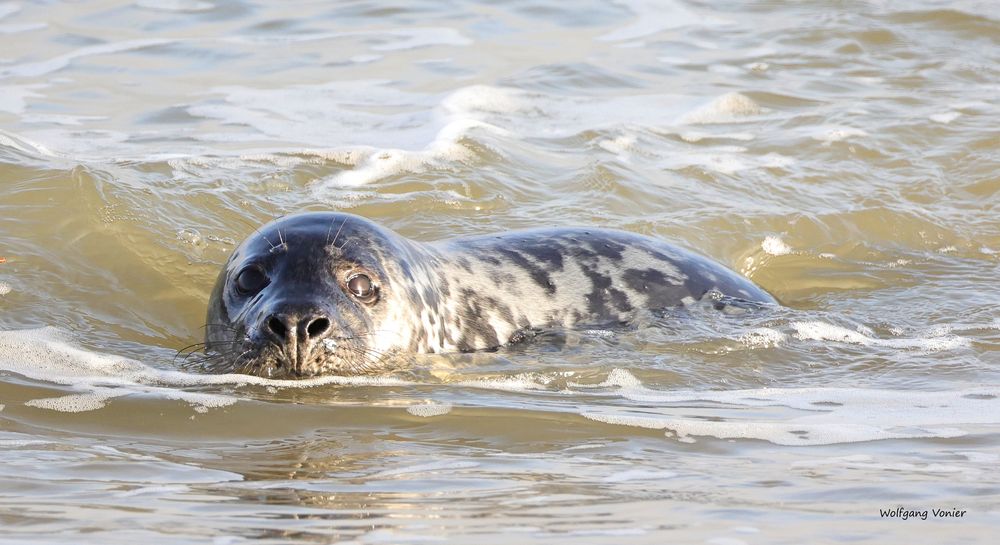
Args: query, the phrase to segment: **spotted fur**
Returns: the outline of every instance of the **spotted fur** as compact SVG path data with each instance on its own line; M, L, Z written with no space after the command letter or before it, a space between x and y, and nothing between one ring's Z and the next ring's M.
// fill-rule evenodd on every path
M410 240L359 216L321 211L285 217L260 228L237 248L220 274L209 304L206 343L211 351L230 354L232 370L268 376L312 376L326 374L359 374L386 370L400 353L438 353L492 349L531 337L532 331L629 321L639 309L665 309L700 299L711 291L743 301L774 304L774 299L747 279L706 258L650 237L621 231L598 229L542 229L424 243ZM274 316L290 317L291 323L307 324L306 317L324 317L330 326L319 335L310 335L303 327L289 332L282 343L267 335L268 320ZM378 300L368 303L357 300L344 288L347 277L360 271L371 276L378 290ZM257 294L241 294L234 285L234 277L247 266L261 267L270 282Z

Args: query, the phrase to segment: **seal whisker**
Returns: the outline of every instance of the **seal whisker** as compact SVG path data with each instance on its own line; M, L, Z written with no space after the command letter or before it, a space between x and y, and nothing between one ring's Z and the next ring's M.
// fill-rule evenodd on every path
M198 342L200 343L195 343L181 348L176 351L178 355L179 355L186 351L190 350L194 352L198 350L207 346L207 344L203 342Z
M353 352L366 356L372 355L376 356L376 360L372 363L367 357L361 360L361 366L365 371L375 367L380 368L384 368L383 364L390 358L399 356L399 354L395 352L385 352L374 349L361 346L353 347L347 345L346 349Z
M182 366L197 365L208 371L216 372L221 370L232 369L236 369L240 357L248 353L248 350L241 351L236 350L208 355L201 354L201 357L192 360L184 359ZM232 357L239 352L240 356Z
M239 329L230 324L218 323L208 323L200 327L203 329L206 329L210 327L216 327L226 329L233 331Z
M217 347L221 345L223 346L227 345L234 347L244 344L244 341L223 341L215 344L211 348L211 353L208 352L209 348L205 343L200 343L196 345L193 345L177 350L174 356L174 362L179 357L183 355L185 360L186 360L198 354L203 354L207 356L219 353Z
M349 220L349 218L345 218L341 224L331 244L329 241L329 230L327 236L327 243L336 247L336 242L341 232L346 224ZM330 222L330 229L332 232L332 227L334 222Z
M172 359L172 363L176 364L178 358L183 355L182 362L187 362L193 357L200 353L204 359L212 356L215 354L208 354L203 351L208 349L208 343L196 343L177 350ZM242 341L231 340L233 341L219 341L217 345L229 345L234 346L241 345Z

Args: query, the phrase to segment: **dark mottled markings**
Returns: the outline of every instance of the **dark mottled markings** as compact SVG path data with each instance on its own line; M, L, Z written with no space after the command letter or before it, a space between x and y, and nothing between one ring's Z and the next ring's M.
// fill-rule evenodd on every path
M502 262L499 258L494 255L492 250L487 250L485 251L479 251L475 253L475 257L481 261L497 266L501 266Z
M411 341L410 351L415 352L419 352L420 348L421 347L426 345L427 337L427 331L422 327L417 329L417 333Z
M686 284L679 284L666 276L662 271L651 268L637 269L633 268L624 270L622 277L625 284L630 288L638 292L646 294L648 298L647 307L651 309L664 308L678 305L684 297L689 296L699 298L705 293L693 293Z
M448 281L446 276L442 274L438 274L436 277L437 283L435 287L442 296L446 298L450 296L450 285Z
M692 274L689 274L684 283L687 292L695 299L701 299L707 292L715 287L715 283L710 281L704 277Z
M592 282L593 289L586 297L588 301L588 310L591 314L599 316L608 314L606 289L611 287L612 282L610 277L601 274L592 269L584 268L583 272Z
M616 261L622 260L624 251L626 250L626 246L609 238L599 238L586 239L586 243L596 255Z
M515 265L526 271L537 284L544 289L550 296L556 293L556 286L552 281L549 273L528 259L519 252L505 248L496 248L495 251L503 255Z
M399 259L398 263L401 270L403 274L407 277L413 277L412 269L408 260L404 259ZM385 261L385 256L380 260L381 261Z
M678 256L671 256L666 254L647 244L642 244L637 247L640 250L659 260L672 264L683 270L682 263Z
M564 244L560 241L554 239L551 244L545 245L532 244L528 240L520 250L520 251L530 256L541 264L545 266L547 270L551 272L562 271L564 266L563 257L566 249Z
M503 288L511 286L517 282L513 274L497 270L499 271L492 271L489 275L490 279L496 287Z
M616 311L622 312L628 312L634 310L628 299L627 295L622 291L615 288L608 288L608 294L611 298L611 302Z
M613 314L612 309L618 313L631 311L633 308L624 292L612 287L612 280L610 276L602 274L591 268L586 267L582 268L585 275L591 280L593 288L591 292L586 295L588 310L593 316L609 316Z
M446 342L452 345L456 344L454 340L446 326L446 318L441 321L439 332L439 345L443 350Z
M486 311L493 311L503 320L509 323L514 323L513 316L509 305L493 297L487 296L469 289L461 289L459 293L458 311L461 317L462 323L460 334L457 344L458 349L464 352L472 351L477 349L477 339L482 341L482 348L495 348L501 345L496 330L490 325Z

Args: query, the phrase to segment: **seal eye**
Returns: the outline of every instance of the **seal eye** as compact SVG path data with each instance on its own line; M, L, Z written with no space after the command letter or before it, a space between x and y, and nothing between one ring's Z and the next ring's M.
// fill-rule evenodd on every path
M375 287L370 278L364 274L355 274L348 279L347 283L347 287L351 294L360 299L368 299L375 295Z
M262 270L255 266L250 266L239 272L236 278L236 286L238 291L243 294L252 294L257 292L264 288L268 283L268 279Z

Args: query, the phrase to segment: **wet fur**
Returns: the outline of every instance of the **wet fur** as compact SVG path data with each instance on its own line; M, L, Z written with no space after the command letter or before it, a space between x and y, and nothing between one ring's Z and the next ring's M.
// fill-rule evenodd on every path
M326 212L291 215L262 227L239 246L221 272L209 303L206 345L209 351L230 358L229 370L267 376L354 375L386 370L400 353L437 353L492 349L530 336L529 331L629 321L639 309L665 309L698 300L711 291L744 301L772 304L775 299L745 278L708 259L653 238L626 232L601 229L542 229L491 236L465 237L430 243L414 242L363 218L347 214ZM301 362L259 333L264 320L277 309L286 312L319 312L329 317L332 326L326 341ZM254 296L242 297L232 287L234 275L250 262L260 264L267 272L271 283ZM345 275L361 269L375 279L381 298L371 306L353 299L344 288Z

